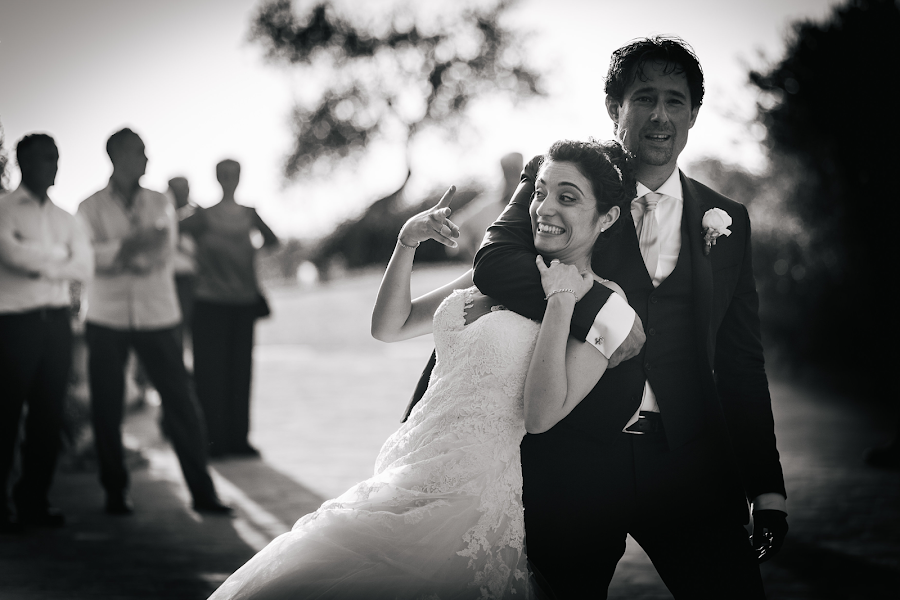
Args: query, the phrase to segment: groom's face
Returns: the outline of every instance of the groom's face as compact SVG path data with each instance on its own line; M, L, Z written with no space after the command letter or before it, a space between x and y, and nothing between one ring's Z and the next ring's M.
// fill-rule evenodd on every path
M690 92L685 74L661 61L644 64L625 91L621 104L608 97L607 106L610 116L617 125L617 136L624 146L637 157L640 163L654 167L670 166L674 167L678 157L686 145L689 130L693 127L699 108L692 108Z

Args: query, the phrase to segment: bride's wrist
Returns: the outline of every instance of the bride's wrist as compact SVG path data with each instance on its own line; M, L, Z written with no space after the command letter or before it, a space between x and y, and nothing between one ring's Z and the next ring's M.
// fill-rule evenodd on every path
M405 249L414 250L419 246L421 242L417 241L413 244L408 244L403 241L402 235L398 235L397 242L399 246Z
M549 301L555 296L559 298L568 298L570 294L573 300L577 302L578 298L575 290L571 288L561 288L550 291L545 297L545 300Z

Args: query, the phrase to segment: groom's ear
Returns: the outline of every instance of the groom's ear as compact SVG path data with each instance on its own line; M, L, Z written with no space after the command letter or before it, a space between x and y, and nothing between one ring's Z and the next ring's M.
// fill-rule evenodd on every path
M606 96L605 102L609 116L614 123L618 126L619 117L620 103L614 99L609 96Z
M695 106L697 107L693 107L692 106L690 123L688 129L691 129L694 125L696 121L699 112L700 106Z

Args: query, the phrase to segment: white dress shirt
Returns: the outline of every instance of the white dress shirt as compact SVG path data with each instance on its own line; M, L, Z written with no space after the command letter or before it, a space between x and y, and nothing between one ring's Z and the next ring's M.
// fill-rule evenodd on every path
M680 171L676 168L670 176L655 192L661 195L654 213L657 220L657 242L659 246L659 257L656 272L650 274L654 288L658 287L675 269L681 248L681 226L683 211L683 193L680 178ZM647 380L643 392L641 406L624 427L627 428L638 420L640 412L659 412L656 396ZM635 225L640 222L643 210L640 205L633 202L631 212ZM638 181L636 195L637 199L653 191Z
M164 194L139 187L130 208L110 184L83 201L77 212L87 222L96 260L96 271L94 279L88 290L87 321L110 328L148 330L174 327L182 320L175 289L173 264L177 234L177 225L174 206ZM168 230L168 241L165 247L136 256L135 261L142 269L140 273L129 270L122 264L119 254L124 239L137 228L154 227Z
M20 313L40 308L57 308L70 306L69 281L87 282L93 274L93 255L85 228L76 217L57 206L49 199L42 201L21 184L17 189L0 197L0 314Z

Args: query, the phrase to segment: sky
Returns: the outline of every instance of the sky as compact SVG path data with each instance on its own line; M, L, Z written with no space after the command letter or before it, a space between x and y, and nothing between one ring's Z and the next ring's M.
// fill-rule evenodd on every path
M162 192L171 176L187 176L195 202L207 207L222 196L214 176L215 164L226 157L243 164L238 201L255 207L279 236L311 239L328 233L340 221L358 215L369 203L397 189L407 172L401 149L377 146L357 168L340 170L327 178L285 181L281 168L291 148L290 109L306 89L296 69L266 62L261 46L249 40L250 23L260 0L4 0L0 6L0 122L4 130L11 186L19 182L13 148L22 135L40 131L54 136L60 151L60 169L50 197L72 213L83 199L107 184L112 169L104 150L107 137L122 127L131 127L144 139L150 161L142 185ZM612 126L603 104L603 80L612 50L636 38L657 34L676 34L688 41L700 59L706 78L706 98L679 164L688 171L691 162L710 156L757 171L765 167L758 128L751 125L756 96L746 79L749 68L762 68L781 58L790 23L800 18L822 21L837 3L829 0L522 0L509 14L508 24L523 33L530 62L544 73L547 97L514 105L498 98L473 106L469 128L453 140L425 134L414 145L409 197L418 197L448 186L477 182L492 190L500 185L499 157L515 150L530 158L561 138L612 137ZM391 0L337 0L353 10L370 10ZM422 11L444 4L444 0L411 0ZM308 6L312 0L294 0L297 6Z

